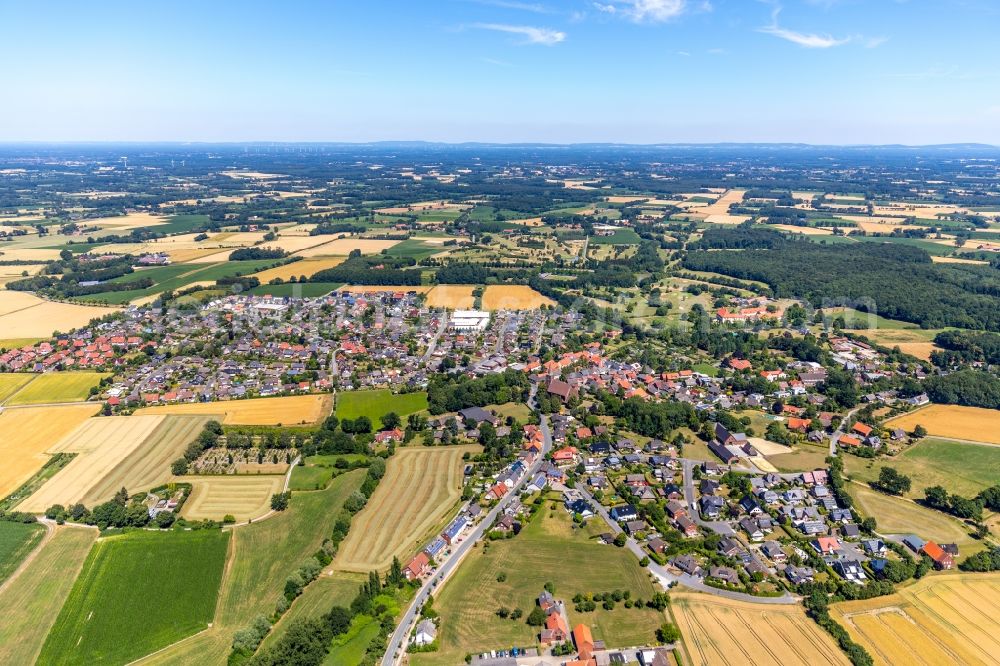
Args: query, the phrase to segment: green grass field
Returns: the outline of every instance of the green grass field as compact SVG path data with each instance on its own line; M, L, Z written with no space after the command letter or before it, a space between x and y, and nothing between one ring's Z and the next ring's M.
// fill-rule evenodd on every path
M173 234L190 232L194 229L207 223L209 219L208 215L196 214L178 214L170 217L165 224L158 225L154 228L157 232L169 235Z
M250 290L250 293L257 295L268 295L276 297L292 297L313 298L326 295L343 285L340 283L308 283L286 283L275 285L264 284Z
M20 348L29 345L33 345L43 340L43 338L5 338L0 340L0 350L8 350L16 348Z
M103 539L93 548L43 648L39 661L48 664L124 664L204 629L213 618L228 547L229 533L207 530L197 532L135 532Z
M631 229L620 229L610 236L591 236L590 243L596 245L637 245L641 243L641 239L635 231Z
M24 373L0 373L0 404L13 395L22 388L29 382L34 379L37 375Z
M432 245L416 239L408 239L389 248L386 253L390 256L399 257L411 257L417 260L423 259L432 255L443 251L447 249L439 245Z
M348 607L357 594L362 584L367 580L366 576L338 572L332 575L322 575L309 585L274 627L261 646L269 647L283 635L294 620L302 618L307 619L316 617L326 613L335 605Z
M369 391L357 391L338 393L336 397L336 408L335 412L338 419L355 419L361 416L367 416L371 421L374 428L379 428L382 416L393 411L405 421L407 415L425 410L428 406L426 392L420 392L401 394L395 394L389 389Z
M925 438L894 457L869 460L844 455L846 471L855 479L870 482L878 478L881 467L891 467L911 478L912 488L909 497L924 498L924 488L940 484L950 491L970 498L989 486L1000 484L1000 446L971 444L936 438Z
M44 527L36 523L32 524L16 523L8 521L0 521L0 584L8 578L35 547L41 539L45 531Z
M0 623L0 664L36 664L40 650L66 599L97 535L97 530L69 527L57 528L56 534L42 546L38 554L26 567L22 573L0 592L0 608L4 608L4 621Z
M575 613L571 599L576 594L629 590L634 598L649 599L656 590L634 556L626 550L599 544L592 537L607 528L600 520L593 520L584 528L574 528L569 516L557 501L545 500L549 504L513 539L477 545L442 591L436 595L435 608L441 615L440 652L410 655L413 666L451 666L462 662L465 653L516 646L534 646L537 640L537 630L521 620L500 619L496 614L498 607L520 608L526 618L547 581L554 584L556 597L566 600L571 627L580 622L590 625L595 639L604 639L609 647L647 644L655 640L654 632L664 621L664 615L648 608L628 609L620 602L612 612L601 608L591 613ZM496 580L501 573L507 575L503 583Z
M347 455L322 455L306 457L304 465L297 465L293 468L290 483L290 489L294 491L308 491L325 489L333 478L340 474L343 470L336 468L335 464L338 459L343 459L349 462L353 462L359 459L363 460L365 456L354 454Z
M145 664L225 664L234 632L246 626L258 615L269 615L282 595L285 579L302 562L311 557L332 531L339 510L351 492L358 489L366 472L361 469L339 475L326 490L294 494L288 510L265 521L236 529L232 533L232 556L223 581L212 629L144 661ZM298 599L287 612L294 612Z
M847 484L847 490L855 501L855 506L866 516L874 516L877 522L877 531L882 534L916 534L926 540L933 540L939 543L958 543L961 558L985 548L983 541L978 541L969 536L969 531L957 520L943 513L918 505L911 501L883 494L859 483Z
M35 375L33 380L11 396L7 401L7 405L25 405L84 401L89 395L90 389L98 384L107 374L94 372L50 372L39 375Z

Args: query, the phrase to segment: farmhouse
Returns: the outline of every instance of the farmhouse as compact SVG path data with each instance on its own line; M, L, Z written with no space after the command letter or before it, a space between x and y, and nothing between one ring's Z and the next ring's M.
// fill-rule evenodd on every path
M424 552L420 552L408 563L404 569L404 574L407 580L412 580L417 579L424 575L429 569L429 556Z

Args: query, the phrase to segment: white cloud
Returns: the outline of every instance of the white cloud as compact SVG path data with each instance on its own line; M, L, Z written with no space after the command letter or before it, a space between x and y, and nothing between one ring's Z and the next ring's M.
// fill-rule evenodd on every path
M488 23L481 23L474 26L476 28L524 36L525 39L523 43L550 46L565 41L567 34L564 32L547 28L528 26Z
M780 7L776 7L772 13L772 21L771 25L759 28L759 32L772 35L806 48L815 48L824 49L843 45L855 40L854 36L836 38L827 34L805 33L783 28L778 25L778 16L780 12Z
M518 10L542 14L549 14L554 13L552 9L542 4L523 2L516 0L472 0L478 4L492 6L504 9Z
M638 23L647 22L664 22L678 17L688 9L688 0L620 0L616 2L604 4L598 2L594 3L595 8L604 13L623 15ZM703 8L708 8L707 3L703 3Z

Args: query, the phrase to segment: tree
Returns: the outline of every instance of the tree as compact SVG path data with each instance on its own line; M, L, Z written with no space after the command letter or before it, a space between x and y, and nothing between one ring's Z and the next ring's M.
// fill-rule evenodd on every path
M613 542L615 546L620 547L624 547L627 542L627 536L623 533L619 533L615 538Z
M383 429L390 430L397 428L401 425L401 418L394 412L390 412L381 417Z
M545 624L547 616L541 607L536 606L527 617L526 623L531 626L542 626Z
M279 511L284 511L288 506L291 493L289 492L284 492L278 493L272 495L270 506L272 510Z
M656 635L658 640L665 644L673 643L679 640L681 636L680 632L676 625L669 623L665 623L657 630Z
M913 431L913 436L917 438L922 438L927 436L927 431L921 424L917 424Z
M895 469L891 467L883 467L880 471L878 480L872 484L876 489L891 495L901 495L909 491L911 487L911 480L908 476L901 474Z

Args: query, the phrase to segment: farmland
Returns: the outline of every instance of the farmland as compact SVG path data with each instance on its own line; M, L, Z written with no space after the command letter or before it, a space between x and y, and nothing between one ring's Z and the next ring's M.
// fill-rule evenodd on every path
M233 515L239 523L258 518L270 510L270 499L272 495L283 490L284 476L274 475L260 475L196 476L175 477L178 481L191 483L193 487L191 495L183 507L182 514L185 518L194 520L209 519L220 521L227 514Z
M4 338L46 337L57 331L65 332L85 325L90 321L118 311L114 308L89 306L58 302L47 301L27 292L0 290L0 330Z
M435 595L435 608L441 615L440 652L412 655L410 662L416 666L451 666L461 662L466 653L514 645L534 645L537 639L536 630L523 622L500 619L495 612L498 607L519 608L526 614L530 612L546 582L553 583L556 597L570 601L574 595L628 589L634 598L650 599L656 590L634 556L625 550L599 544L593 539L603 528L596 520L584 528L575 527L560 502L546 499L546 504L516 538L477 545L443 590ZM605 641L609 647L645 644L651 642L655 631L665 620L663 614L648 608L626 608L620 603L611 612L599 607L592 613L576 613L568 602L570 627L582 622L590 625L595 639ZM501 573L507 577L502 582L497 580Z
M965 528L956 520L947 515L919 505L911 501L886 495L859 484L849 484L848 493L855 499L857 507L866 515L876 517L879 532L885 534L916 534L922 538L933 540L939 543L957 543L963 556L982 549L982 542L972 539Z
M876 480L882 467L891 467L912 478L912 488L908 496L922 498L925 488L936 485L944 485L951 492L970 497L987 487L1000 484L1000 447L989 445L979 445L967 442L958 442L936 438L924 438L890 459L866 460L850 456L844 457L846 468L852 478L868 482Z
M393 412L404 419L410 414L422 411L427 409L427 396L425 392L404 393L393 393L388 388L379 390L342 392L338 394L336 400L336 415L338 419L356 419L361 416L365 416L369 418L374 428L379 428L383 415Z
M220 418L225 425L292 425L317 423L329 414L331 397L326 394L275 397L202 403L183 403L142 408L135 412L140 415L212 415Z
M357 454L348 454L346 455L320 455L306 457L304 465L295 465L292 469L290 485L290 490L320 490L326 488L331 480L343 471L334 466L337 461L353 462L360 459L364 459L364 456Z
M324 244L297 252L297 256L307 257L328 256L346 256L356 249L365 255L372 255L380 253L384 249L391 248L401 241L355 238L351 237L333 240Z
M923 426L930 435L946 438L962 439L996 444L1000 444L1000 411L996 410L952 405L940 405L934 404L908 413L886 422L887 428L901 428L910 433L917 425Z
M108 375L103 373L89 372L51 372L35 376L33 380L9 398L7 405L25 405L84 401L88 396L91 388L97 386L101 379Z
M143 442L162 421L164 417L148 416L144 417L113 417L89 419L48 450L49 453L77 453L76 457L38 490L18 506L19 510L41 512L57 502L66 506L80 501L86 496L109 475L114 474L117 466L128 456L137 450Z
M0 373L0 405L33 379L35 375L23 373Z
M33 407L4 410L0 415L0 458L5 462L0 467L0 497L10 494L42 467L49 458L44 452L90 417L99 412L99 405L93 403L50 407Z
M358 470L337 477L326 490L295 495L288 509L264 521L232 531L231 556L223 580L212 628L196 637L142 660L143 664L182 664L225 663L233 633L248 624L258 614L269 614L282 594L285 580L294 566L311 556L330 533L336 520L339 509L350 494L360 486L366 472Z
M0 623L0 664L26 664L35 663L48 633L53 625L98 534L97 530L68 527L57 527L52 538L45 543L19 576L0 589L0 607L6 609L4 622Z
M837 665L850 663L830 636L806 615L800 606L767 606L701 594L683 592L671 594L671 608L681 632L688 663L698 666L721 664L797 664L812 666L818 664Z
M474 300L473 293L474 287L470 285L436 285L427 295L427 305L431 307L458 309L468 309L473 306Z
M126 663L205 628L213 618L230 534L213 530L194 532L137 532L100 539L91 552L42 650L40 662L52 664Z
M316 272L337 266L344 261L345 257L329 257L325 258L305 259L300 261L289 263L254 274L254 277L258 278L263 285L273 279L287 280L292 277L298 277L303 276L310 277Z
M337 569L363 572L388 568L394 555L403 560L422 546L424 541L451 515L461 492L463 453L476 451L476 447L462 446L401 448L388 460L386 475L364 509L355 519L354 526L341 547L334 564Z
M868 600L840 603L830 607L830 614L845 627L854 639L865 647L878 665L913 663L938 664L997 664L1000 651L1000 574L964 574L956 573L925 578L911 585L899 589L895 595Z
M484 310L492 311L504 309L509 310L518 310L539 308L544 305L553 305L552 301L529 287L521 285L493 285L486 287L482 301Z
M24 559L38 543L45 531L44 527L36 523L30 524L19 523L8 521L0 521L0 583L6 580L17 568Z

